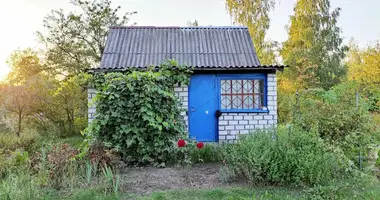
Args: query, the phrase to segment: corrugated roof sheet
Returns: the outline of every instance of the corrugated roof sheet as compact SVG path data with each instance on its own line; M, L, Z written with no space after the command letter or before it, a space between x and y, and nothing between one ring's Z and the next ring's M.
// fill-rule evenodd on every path
M183 64L197 68L229 68L236 67L240 68L245 67L261 67L248 31L247 27L159 27L133 26L131 27L111 27L100 66L101 69L122 69L130 67L136 67L159 66L165 60L170 59L174 59Z

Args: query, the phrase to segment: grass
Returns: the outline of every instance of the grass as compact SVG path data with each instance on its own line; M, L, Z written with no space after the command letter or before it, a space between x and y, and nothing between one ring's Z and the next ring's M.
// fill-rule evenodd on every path
M263 199L284 200L297 199L301 198L301 191L298 190L278 187L265 187L261 188L221 188L217 189L189 190L185 190L169 191L153 193L150 197L146 197L145 199L161 200L180 199L187 200L193 199L206 200L224 200L243 199Z

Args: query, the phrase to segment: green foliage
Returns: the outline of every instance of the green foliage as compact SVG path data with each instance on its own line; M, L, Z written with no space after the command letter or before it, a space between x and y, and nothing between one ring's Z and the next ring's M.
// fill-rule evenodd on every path
M90 1L74 0L70 2L81 12L76 13L72 12L66 14L61 10L53 10L50 15L46 16L43 24L46 30L47 34L38 33L41 43L45 44L47 49L46 56L51 72L64 75L73 75L90 68L90 66L99 63L104 50L109 27L112 26L121 26L127 24L131 15L136 14L136 12L126 13L120 17L120 7L112 8L110 0L96 1Z
M360 91L369 99L371 105L370 110L375 112L380 111L380 89L378 86L380 82L380 69L378 66L378 62L380 62L380 41L377 41L375 45L367 47L363 50L359 49L358 45L351 41L350 46L350 50L348 54L346 63L348 70L348 80L355 81L359 86Z
M238 177L247 179L252 183L263 183L289 185L315 185L327 183L346 174L349 168L348 161L339 148L327 145L315 132L305 132L295 128L290 130L284 128L280 128L277 133L272 131L266 132L256 132L241 138L237 144L228 146L225 155L225 161Z
M12 71L7 75L7 78L10 83L15 84L22 84L26 82L33 77L35 77L40 73L41 73L44 67L41 62L39 57L38 52L37 52L30 48L26 48L28 49L18 50L14 51L9 57L7 61L7 63L10 67Z
M246 0L242 1L230 0L226 0L226 6L227 10L234 20L239 23L248 27L256 52L261 63L267 65L271 65L276 63L276 56L275 52L278 45L277 42L269 41L265 41L265 37L268 30L270 26L270 19L269 14L272 9L273 11L276 1L274 0Z
M106 182L106 186L107 184L109 188L112 189L113 193L116 195L118 194L120 183L120 176L114 173L110 167L106 166L102 168L103 174L105 178Z
M189 153L190 161L191 159L192 163L199 163L197 162L204 163L213 163L217 162L221 160L221 153L222 147L216 144L205 144L203 148L199 149L195 147L190 150Z
M188 84L191 70L185 66L182 66L173 61L166 61L157 72L151 70L145 71L134 71L125 74L119 73L113 73L105 74L103 78L104 82L99 84L95 84L98 91L98 94L96 98L97 110L96 118L93 122L88 132L95 136L107 146L112 147L120 151L127 162L139 164L160 164L167 161L170 158L173 147L173 142L185 133L185 129L183 120L180 115L179 101L175 95L174 90L175 84ZM100 79L94 78L99 81Z
M379 131L370 114L368 111L369 107L368 101L359 94L358 108L356 105L356 98L357 84L351 82L348 82L337 85L328 91L320 90L311 90L300 92L299 97L299 106L295 105L294 114L293 112L294 122L307 131L314 129L316 129L321 137L328 142L342 147L346 155L352 160L356 161L359 159L355 158L360 151L364 152L367 146L371 143L376 143L379 139ZM317 109L309 109L311 108L319 108Z
M284 42L281 54L285 64L293 67L285 70L286 76L300 84L302 88L319 87L327 89L338 83L345 74L346 70L342 63L347 47L342 44L343 40L340 35L341 31L337 25L337 21L339 16L340 8L336 8L331 12L330 0L298 0L294 9L294 13L291 17L290 26L288 30L289 35L288 40Z

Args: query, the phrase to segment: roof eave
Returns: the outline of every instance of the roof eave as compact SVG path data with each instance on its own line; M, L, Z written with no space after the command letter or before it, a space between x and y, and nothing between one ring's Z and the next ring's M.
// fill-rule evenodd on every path
M281 73L284 69L285 68L290 66L276 65L270 65L268 66L264 65L262 66L255 66L249 67L245 66L227 67L209 67L207 66L193 67L194 72L195 71L269 71L281 71ZM138 67L118 68L106 68L102 67L104 68L96 68L88 69L87 72L92 73L99 73L120 72L124 72L133 69L141 69L143 70L148 68L146 67ZM154 68L159 69L159 65Z

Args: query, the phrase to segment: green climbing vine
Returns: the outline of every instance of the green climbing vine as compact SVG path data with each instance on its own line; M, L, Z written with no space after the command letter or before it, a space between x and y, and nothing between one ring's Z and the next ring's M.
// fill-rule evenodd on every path
M172 60L164 62L158 69L150 68L144 71L134 70L124 73L94 74L94 81L95 87L98 91L96 98L96 116L88 131L92 136L101 141L107 146L114 148L120 152L123 157L128 163L139 164L163 164L169 160L173 146L173 142L185 134L185 125L183 120L180 115L181 111L178 98L174 95L174 85L188 85L190 79L191 69Z

